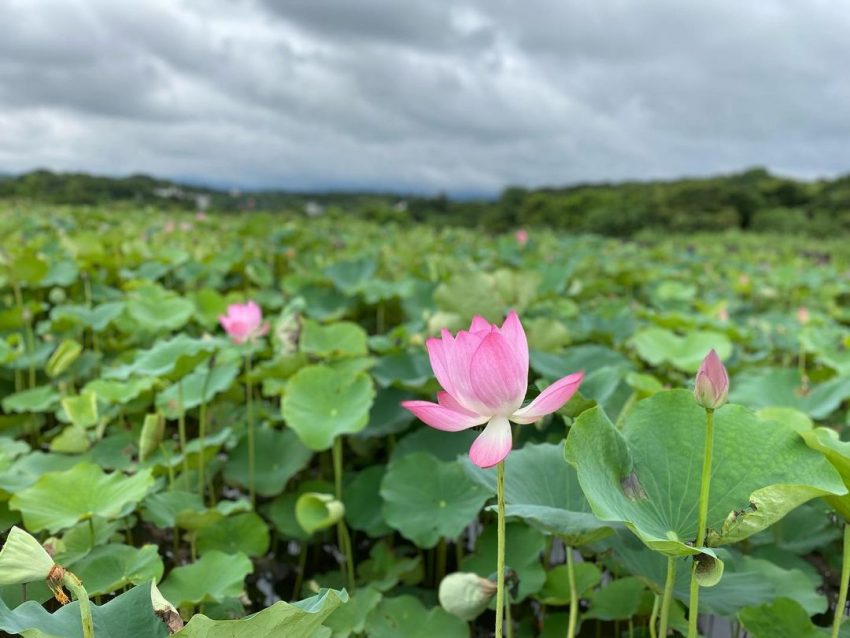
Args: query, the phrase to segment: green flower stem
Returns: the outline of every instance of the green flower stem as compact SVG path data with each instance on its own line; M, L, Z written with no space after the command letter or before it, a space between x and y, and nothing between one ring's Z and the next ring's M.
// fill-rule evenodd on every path
M306 568L308 545L306 542L301 542L300 547L298 569L292 595L292 600L297 600L301 598L300 594L304 575Z
M574 638L577 622L579 605L574 565L573 548L568 545L565 548L567 559L568 577L570 592L569 619L568 625L567 638Z
M79 578L70 572L66 571L62 579L62 584L70 590L75 598L79 603L83 638L95 638L93 621L89 597Z
M96 538L95 540L95 529L93 519L93 517L88 517L88 523L91 540L90 538L90 548L93 550L95 547Z
M189 471L185 414L183 407L183 382L182 378L178 383L179 406L178 427L178 432L180 443L180 447L182 455L183 481L187 490L190 489L189 484Z
M511 605L510 598L506 603L505 607L506 617L506 622L507 638L514 638L514 629L512 621Z
M667 562L667 573L660 611L660 626L658 634L658 638L666 638L668 630L669 615L672 598L673 589L675 581L676 567L675 558L668 555Z
M207 387L212 371L212 363L211 361L204 379L201 395L201 404L199 410L199 438L200 448L198 484L202 502L204 502L205 482L205 452L204 454L207 418L206 411L206 395Z
M26 347L29 357L28 372L29 370L29 389L34 388L36 384L34 355L35 345L35 339L32 327L32 320L28 311L24 306L23 297L22 292L18 283L13 281L12 286L17 307L24 321L25 327L24 335Z
M434 581L436 586L439 586L440 581L446 576L447 553L447 549L445 537L441 537L437 546L436 569L436 573Z
M700 548L704 547L707 525L707 517L709 501L709 494L712 465L713 439L713 409L706 409L706 426L704 440L704 455L699 500L697 536L695 547ZM688 638L695 638L698 634L697 624L699 613L698 607L699 587L696 577L697 567L697 562L695 558L691 570L690 593L688 619Z
M657 638L657 623L661 597L656 593L654 596L654 601L649 620L649 632L650 638Z
M841 578L838 601L836 605L832 630L832 638L837 638L839 635L839 631L844 618L844 613L847 600L848 590L848 581L850 581L850 524L844 524L842 567Z
M349 588L352 592L356 586L352 544L350 536L344 518L337 523L338 538L338 542L340 549L345 555L347 579ZM334 475L335 495L337 500L342 502L343 447L342 442L342 438L338 436L334 439L332 451L332 455Z
M504 599L505 543L505 511L504 488L504 461L497 464L497 493L498 509L497 532L497 585L495 638L502 638L503 634Z
M253 391L251 378L252 370L252 357L250 352L245 355L246 379L246 395L248 448L249 480L249 495L252 506L255 504L256 497L255 492L255 452L254 429L253 398Z

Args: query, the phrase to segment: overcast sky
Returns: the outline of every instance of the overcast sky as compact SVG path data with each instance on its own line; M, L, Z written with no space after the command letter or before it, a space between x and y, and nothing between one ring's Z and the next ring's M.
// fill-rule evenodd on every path
M140 172L223 185L304 189L374 188L422 192L489 193L509 184L534 185L720 173L760 164L780 173L811 177L850 173L850 2L835 0L692 0L454 0L203 0L0 0L0 172L19 172L36 167L114 174Z

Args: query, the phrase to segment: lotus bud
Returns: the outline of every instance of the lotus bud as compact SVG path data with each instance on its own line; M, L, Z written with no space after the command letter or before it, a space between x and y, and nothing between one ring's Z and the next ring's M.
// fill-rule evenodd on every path
M799 307L797 311L797 320L801 325L805 325L809 323L810 319L810 313L807 307Z
M46 580L54 566L54 561L41 544L32 536L16 526L12 526L2 550L0 548L0 585L14 585Z
M729 384L729 380L727 372L716 352L713 348L702 362L696 376L694 395L698 404L706 409L716 409L724 405L727 401Z
M515 238L518 245L522 248L524 248L528 242L529 238L529 234L527 230L520 228L515 233Z
M440 605L448 612L464 621L471 621L480 615L488 606L497 589L495 582L472 573L455 572L446 576L439 585L438 596Z

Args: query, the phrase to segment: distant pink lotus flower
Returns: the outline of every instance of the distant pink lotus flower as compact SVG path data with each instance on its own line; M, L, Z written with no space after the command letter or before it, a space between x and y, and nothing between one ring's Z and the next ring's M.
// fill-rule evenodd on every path
M206 221L208 218L207 214L203 211L197 211L195 215L195 219L200 222Z
M727 308L723 307L718 310L717 314L717 318L722 322L729 322L729 313Z
M461 331L454 337L447 329L443 329L441 338L431 338L426 343L433 371L444 391L437 393L438 403L423 401L406 401L401 404L432 428L451 432L463 430L486 423L485 429L475 440L470 449L470 460L482 468L494 466L506 458L512 447L512 434L509 421L519 424L529 424L561 408L576 392L583 378L583 371L563 377L549 386L527 406L521 407L527 391L529 360L527 339L517 314L512 311L500 328L477 315L472 321L469 331Z
M527 230L523 229L518 229L515 233L515 238L520 247L524 247L528 242L529 238L529 234Z
M232 304L228 306L226 315L219 316L219 322L234 342L240 344L267 334L269 328L268 324L262 322L262 312L259 306L253 301L249 301L245 304Z
M176 228L176 223L172 220L167 220L163 228L164 232L169 234L174 232Z
M707 409L717 409L727 402L729 383L728 374L722 362L713 348L712 348L701 364L696 376L694 394L696 400L699 405Z
M800 324L805 325L809 323L810 319L810 313L807 307L799 307L797 311L797 319Z

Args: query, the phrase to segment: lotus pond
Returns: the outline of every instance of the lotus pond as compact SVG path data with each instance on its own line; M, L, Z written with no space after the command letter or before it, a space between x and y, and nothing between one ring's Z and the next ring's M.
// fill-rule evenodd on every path
M44 209L6 205L0 214L3 242L0 257L0 633L37 637L431 637L538 636L849 636L843 619L850 554L845 524L850 514L850 410L850 243L750 235L642 236L628 242L538 230L499 236L467 230L255 213L229 216L177 215L148 210Z

